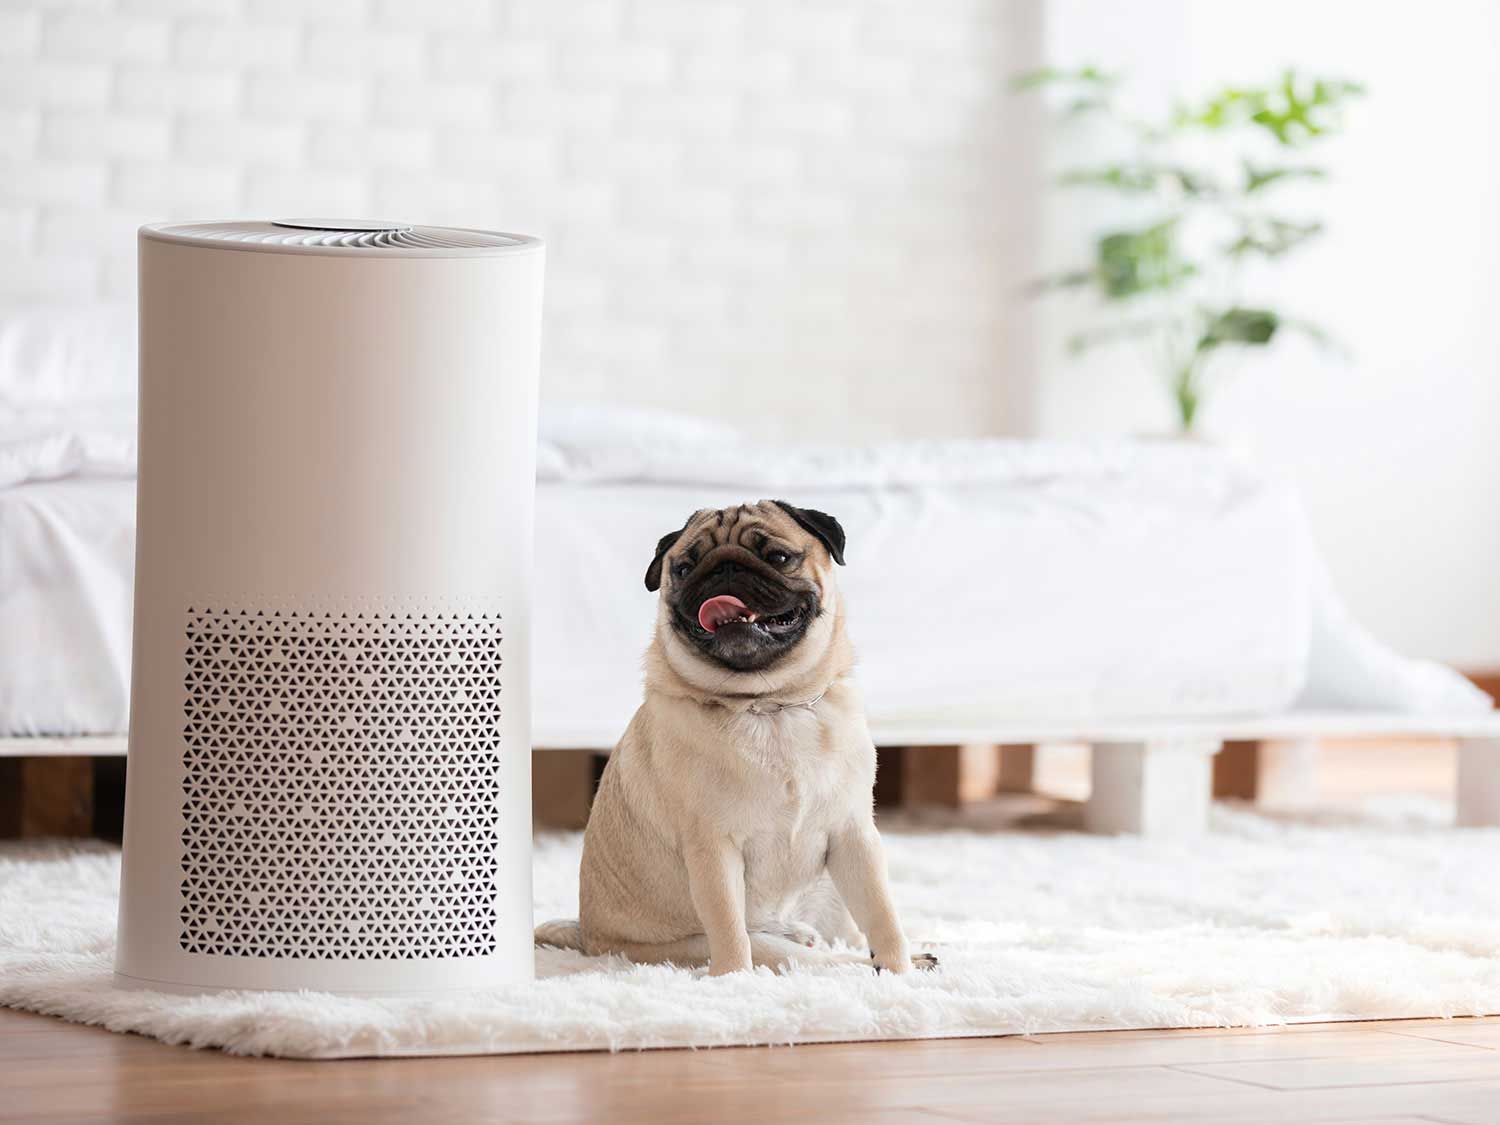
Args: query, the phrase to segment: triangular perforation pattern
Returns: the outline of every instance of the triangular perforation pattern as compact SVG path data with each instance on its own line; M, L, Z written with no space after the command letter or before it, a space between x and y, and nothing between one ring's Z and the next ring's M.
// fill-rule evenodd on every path
M486 956L496 949L502 621L497 614L397 614L189 609L186 626L180 944L186 952L224 956L402 960Z

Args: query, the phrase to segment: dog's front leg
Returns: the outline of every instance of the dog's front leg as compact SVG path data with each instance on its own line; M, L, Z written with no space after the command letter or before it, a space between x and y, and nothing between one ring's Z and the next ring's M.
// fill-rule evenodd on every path
M684 853L692 902L708 941L710 958L710 975L715 976L752 968L751 942L746 929L744 863L742 852L729 839L711 835L687 841Z
M904 973L912 968L908 941L901 927L889 892L887 866L881 841L873 824L856 823L847 826L830 839L827 866L834 883L856 923L869 939L872 958L876 967L895 973Z

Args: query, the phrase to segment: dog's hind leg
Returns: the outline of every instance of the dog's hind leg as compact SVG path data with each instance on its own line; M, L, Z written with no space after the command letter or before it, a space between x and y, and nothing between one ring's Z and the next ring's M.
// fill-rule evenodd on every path
M657 943L640 943L624 941L591 941L586 950L590 955L619 955L636 964L669 964L684 968L706 967L709 963L709 945L705 935L694 935L676 941Z
M537 926L534 932L534 944L540 946L549 946L561 949L574 950L582 950L583 946L579 921L573 920L553 920Z

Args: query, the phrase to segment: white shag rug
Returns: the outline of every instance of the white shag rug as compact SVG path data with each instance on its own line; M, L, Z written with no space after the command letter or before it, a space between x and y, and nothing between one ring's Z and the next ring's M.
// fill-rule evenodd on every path
M897 978L857 968L708 978L700 971L645 967L549 949L538 950L536 984L442 1000L341 998L312 993L235 993L193 997L115 990L110 982L119 853L99 845L9 845L0 850L0 1004L176 1042L239 1053L317 1058L787 1043L1102 1029L1275 1024L1303 1019L1421 1017L1500 1014L1500 831L1443 828L1446 809L1405 805L1400 811L1282 818L1220 806L1207 838L1178 843L1057 833L885 828L895 894L912 939L941 957L940 970ZM575 915L579 835L542 836L535 857L538 919Z

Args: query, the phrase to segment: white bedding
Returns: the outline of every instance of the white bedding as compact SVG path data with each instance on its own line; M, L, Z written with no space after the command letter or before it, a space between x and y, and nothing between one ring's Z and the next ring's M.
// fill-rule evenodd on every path
M656 540L696 509L773 495L836 514L849 533L844 585L872 724L950 726L985 717L1016 720L1253 714L1298 706L1450 713L1487 707L1489 700L1448 669L1391 654L1349 619L1327 581L1292 489L1213 448L1185 443L915 442L856 448L765 445L722 425L647 411L575 407L544 414L538 464L534 727L538 745L609 746L639 702L640 661L655 607L641 580ZM133 425L119 352L56 345L57 324L0 325L0 734L114 733L125 727L133 509Z
M1130 476L961 489L934 486L792 490L795 501L836 512L849 533L849 566L841 572L873 721L955 723L979 714L1022 718L1226 714L1278 709L1291 701L1303 680L1308 630L1300 542L1287 532L1282 496L1274 490L1192 490L1188 497L1139 494ZM0 489L0 712L3 734L99 733L122 730L127 712L133 481L74 478ZM656 539L698 506L738 502L748 493L721 485L551 481L539 484L534 693L537 739L548 744L610 744L638 704L640 657L650 632L655 602L641 580Z
M122 732L127 725L134 538L134 480L74 478L0 489L0 737L46 734L101 734Z
M129 310L113 306L81 309L40 309L0 318L0 489L33 481L75 476L131 476L135 466L135 324Z

